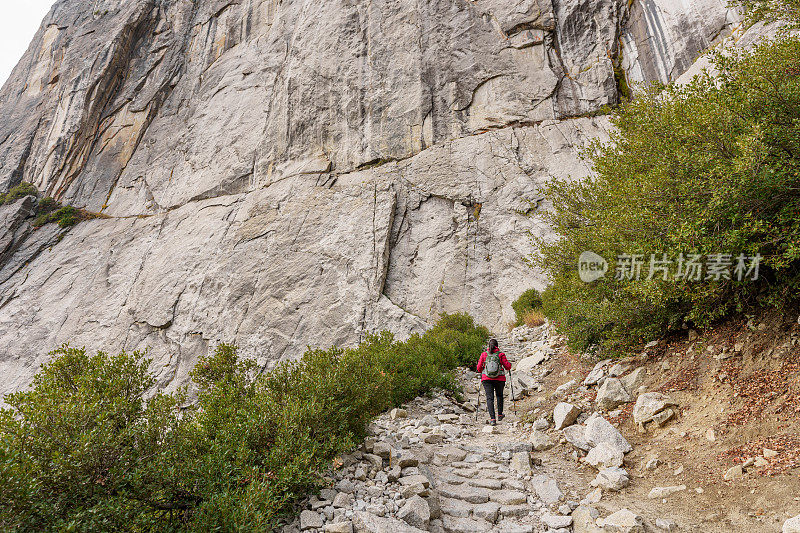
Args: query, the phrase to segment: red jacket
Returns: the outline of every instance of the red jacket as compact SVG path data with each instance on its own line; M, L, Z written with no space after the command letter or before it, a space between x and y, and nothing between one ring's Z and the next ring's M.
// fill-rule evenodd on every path
M500 352L499 355L501 364L505 369L510 371L512 366L506 357L504 353ZM487 356L487 352L483 352L480 357L479 361L477 365L477 371L482 373L485 363ZM505 373L504 373L494 378L491 378L484 374L482 374L481 381L489 380L502 381L506 381Z

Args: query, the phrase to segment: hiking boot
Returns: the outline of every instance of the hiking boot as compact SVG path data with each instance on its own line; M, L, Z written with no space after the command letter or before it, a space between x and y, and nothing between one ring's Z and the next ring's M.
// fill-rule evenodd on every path
M500 414L498 417L498 421L502 421L505 417L505 415L504 414Z
M487 425L488 424L492 426L495 426L497 422L493 419L491 419L487 421Z

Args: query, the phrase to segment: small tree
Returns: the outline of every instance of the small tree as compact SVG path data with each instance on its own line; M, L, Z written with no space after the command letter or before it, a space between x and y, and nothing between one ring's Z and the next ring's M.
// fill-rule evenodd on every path
M746 51L731 49L713 56L717 74L703 73L687 85L654 88L622 107L611 119L616 127L609 144L595 143L588 152L597 177L583 182L553 182L547 192L555 208L545 216L562 239L552 242L533 239L540 250L533 263L550 272L554 283L543 295L545 312L568 334L573 348L584 349L597 342L615 353L687 322L703 327L724 316L757 305L784 305L800 296L800 66L800 38L783 36ZM762 257L759 280L741 279L731 272L729 276L707 279L677 278L650 277L645 270L639 280L616 280L614 260L623 254L661 257L667 252L674 264L682 257L728 254ZM607 277L585 284L578 278L578 259L584 251L593 251L612 263Z
M64 345L50 354L56 358L35 376L31 390L7 395L5 400L9 407L0 411L0 527L5 530L35 531L50 530L73 530L77 523L84 530L125 530L161 509L177 505L174 496L165 491L169 474L158 466L165 450L180 434L180 422L176 414L179 398L158 393L145 401L145 394L156 383L148 371L149 363L140 352L124 353L112 357L101 352L94 356L87 355L85 350Z

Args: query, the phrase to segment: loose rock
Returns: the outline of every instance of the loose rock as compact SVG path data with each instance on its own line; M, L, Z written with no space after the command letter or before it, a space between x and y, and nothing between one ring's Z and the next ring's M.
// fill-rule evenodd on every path
M553 416L556 431L560 430L575 423L576 419L581 413L580 409L569 403L563 402L559 402L554 409Z
M573 533L602 533L602 530L597 526L596 521L600 513L596 508L588 506L582 505L575 509L572 514L573 524Z
M632 397L624 387L618 378L608 378L598 390L596 398L597 405L600 409L607 410L611 410L622 404L632 401Z
M677 406L677 403L667 396L663 394L655 392L651 392L643 394L638 397L633 410L634 422L637 424L645 424L654 420L659 413L663 412L666 408Z
M392 420L401 419L407 418L407 412L405 409L397 408L393 408L390 413L390 417Z
M354 498L352 494L341 492L335 496L332 504L334 508L344 508L350 506L354 502Z
M300 529L304 531L310 529L318 529L323 527L323 522L322 518L318 513L308 510L303 510L300 515Z
M800 533L800 514L784 522L782 529L782 533Z
M550 528L552 529L569 528L573 524L573 520L572 516L565 516L559 515L547 514L542 517L542 522Z
M623 465L624 455L622 451L615 446L605 442L601 442L588 453L585 459L586 462L597 469L620 467Z
M591 372L587 376L583 382L583 384L587 386L591 386L597 384L603 378L605 374L604 369L608 366L608 361L602 361L596 364Z
M560 490L556 481L549 477L544 475L533 476L533 478L530 483L540 499L547 505L559 502L563 497L562 491Z
M546 356L543 352L539 352L534 355L525 358L519 361L516 366L515 371L518 372L530 373L534 368L540 364L545 360Z
M646 368L637 368L627 375L621 378L620 378L624 388L632 395L643 383L647 373Z
M407 524L405 522L389 517L379 517L370 513L361 511L356 511L353 516L353 528L355 533L421 533L423 530Z
M678 528L676 523L674 521L666 519L660 519L660 518L656 520L655 524L658 529L669 532L677 531Z
M724 475L724 480L729 481L737 480L742 478L744 473L741 465L737 465L728 469Z
M648 499L661 499L666 498L672 494L686 490L686 485L681 485L677 486L655 487L648 493Z
M427 529L431 518L430 508L428 502L424 499L418 496L414 496L409 498L397 514L397 518L412 526L422 529Z
M587 421L584 433L584 437L589 445L596 446L601 442L605 442L616 447L624 453L628 453L634 449L617 429L601 416L596 416L591 418Z
M382 441L374 442L372 453L384 459L389 459L391 452L391 448L388 443Z
M643 518L626 509L623 509L611 515L602 521L604 532L615 533L645 533Z
M585 427L578 425L571 425L563 429L563 434L566 440L575 447L583 451L588 451L591 449L591 445L587 441L585 437Z
M571 390L577 386L578 382L576 380L572 380L563 384L556 388L555 393L556 397L563 397Z
M630 479L626 470L622 468L605 468L600 471L593 482L595 485L610 491L619 491L630 485Z
M353 533L353 526L351 521L347 521L345 522L341 522L329 523L325 525L323 529L324 533Z

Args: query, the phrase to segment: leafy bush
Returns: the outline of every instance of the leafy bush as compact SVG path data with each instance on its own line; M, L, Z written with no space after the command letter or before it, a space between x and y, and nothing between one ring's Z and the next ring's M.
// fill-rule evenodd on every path
M68 531L269 531L278 527L300 497L324 483L322 476L337 455L350 450L365 437L368 421L382 411L439 387L457 393L457 384L450 370L460 362L476 360L489 333L465 315L445 315L431 331L400 343L388 332L370 336L354 349L309 350L299 361L284 363L263 375L252 361L240 359L234 346L220 345L212 355L201 358L190 375L199 389L196 407L181 410L186 394L160 394L144 399L156 382L148 369L150 363L141 353L88 356L83 349L62 347L36 377L31 391L9 395L4 399L11 408L0 411L0 529L7 531L63 530Z
M6 531L77 530L121 530L144 524L153 517L155 495L149 488L160 486L162 473L154 469L153 458L176 440L178 420L174 413L180 397L158 394L145 401L144 395L155 383L147 370L149 363L138 353L110 357L103 353L90 357L83 350L64 346L52 353L56 358L35 377L32 390L7 395L4 400L11 408L0 411L0 526Z
M429 350L439 350L441 358L452 358L446 365L451 368L458 366L475 367L480 354L485 348L486 343L490 336L489 330L482 326L476 326L472 317L465 313L457 313L453 314L443 314L435 326L423 336L429 343Z
M9 204L21 198L32 195L37 197L38 191L35 186L27 182L22 182L13 188L3 196L2 203Z
M588 182L552 182L548 192L555 206L548 220L563 238L555 242L536 241L542 251L533 262L551 272L554 283L543 295L544 312L569 334L572 346L581 350L598 343L614 353L687 322L702 327L732 312L756 305L781 305L800 296L800 103L800 40L787 36L762 44L750 52L733 51L713 57L718 75L702 74L688 85L654 88L621 108L612 119L616 129L608 145L593 144L589 154L598 178ZM626 282L614 280L614 265L606 278L587 284L579 280L577 268L579 254L590 249L610 261L622 254L682 254L740 253L763 256L759 282L731 279L691 281L655 278Z
M101 216L96 214L89 214L71 206L63 206L51 197L45 197L38 201L35 212L36 216L33 222L33 227L40 227L48 223L56 223L62 228L71 227L87 217L96 216ZM6 195L0 195L0 206L4 203L9 204L20 198L31 195L38 196L38 191L34 186L27 182L23 182L14 187Z
M733 4L737 4L745 9L748 14L751 21L765 20L770 21L780 20L789 23L791 27L796 28L800 26L800 0L734 0Z
M542 325L546 323L546 317L541 309L529 309L523 313L521 320L523 324L529 327L537 327Z
M36 212L37 220L51 213L57 209L61 207L61 206L56 200L51 197L46 197L41 199L40 199L36 207ZM34 223L34 225L42 225L40 224Z
M70 206L65 206L57 210L54 214L53 214L58 225L62 228L70 227L76 224L80 221L80 211L74 207Z
M526 323L525 317L529 312L542 309L542 299L540 293L535 289L529 289L524 292L512 303L512 307L515 312L516 318L515 327Z
M38 227L42 226L48 223L56 223L62 228L70 227L78 223L83 216L80 210L72 206L60 206L56 204L57 209L43 210L36 218L33 223L33 226ZM53 200L50 198L45 198L42 202L46 200ZM51 207L48 203L47 207Z

